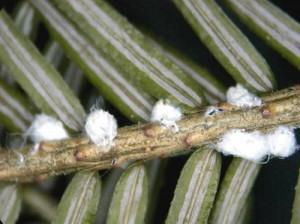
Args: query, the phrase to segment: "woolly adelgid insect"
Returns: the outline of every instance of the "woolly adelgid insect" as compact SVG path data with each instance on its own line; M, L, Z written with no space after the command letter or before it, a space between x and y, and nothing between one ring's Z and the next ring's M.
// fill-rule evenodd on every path
M241 107L246 107L261 106L262 104L262 100L258 97L252 93L251 93L244 87L240 84L238 84L234 87L231 87L228 89L226 94L227 102L234 105Z
M69 136L67 132L64 127L62 122L55 118L45 114L40 114L36 116L31 125L27 130L25 134L25 137L29 137L35 144L32 149L33 154L37 152L39 148L39 144L41 141L45 141L60 140L68 138Z
M90 140L95 144L99 146L104 146L102 150L105 150L105 152L109 151L111 146L113 145L113 141L114 139L117 135L117 122L113 115L101 109L97 109L92 111L91 112L87 117L85 125L84 130Z
M154 106L152 110L151 117L150 121L153 122L159 123L163 126L172 130L175 132L179 131L179 129L176 123L176 121L178 121L182 118L182 114L180 108L174 106L170 104L171 103L167 100L159 100Z

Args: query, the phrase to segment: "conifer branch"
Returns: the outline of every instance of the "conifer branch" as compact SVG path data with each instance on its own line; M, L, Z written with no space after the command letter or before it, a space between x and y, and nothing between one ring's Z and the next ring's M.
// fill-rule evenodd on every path
M275 92L267 96L263 97L264 103L261 107L255 107L247 109L238 108L227 103L221 103L217 105L224 111L216 115L208 116L204 115L206 108L202 108L197 112L188 115L178 122L179 131L175 133L156 124L139 124L127 127L119 128L117 136L111 149L108 153L100 153L106 150L99 150L99 146L94 145L85 137L73 138L60 141L44 142L40 143L38 153L32 154L31 148L34 147L29 145L19 150L2 150L0 156L0 181L21 181L19 182L39 180L49 176L69 173L78 170L96 170L110 169L131 161L139 161L152 159L160 157L168 157L187 152L197 147L206 146L213 148L214 144L225 133L231 129L244 129L248 131L259 130L266 132L271 130L280 125L290 125L296 127L300 125L300 86L295 86L290 88Z

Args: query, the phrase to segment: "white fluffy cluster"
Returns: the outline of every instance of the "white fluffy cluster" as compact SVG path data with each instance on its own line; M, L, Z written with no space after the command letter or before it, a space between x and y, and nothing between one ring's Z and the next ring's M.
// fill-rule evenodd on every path
M262 105L262 100L258 97L255 95L251 93L244 87L240 84L238 84L234 87L231 87L228 89L226 94L227 102L234 105L242 107L249 107L258 106Z
M243 130L237 129L232 130L226 133L222 138L217 144L217 150L227 155L231 155L239 157L256 162L261 162L267 155L275 156L283 158L287 157L291 155L297 150L297 146L293 128L288 127L284 126L280 126L273 132L268 134L264 134L258 131L251 132L247 132Z
M34 143L38 143L42 141L61 140L69 137L67 132L64 127L62 122L53 117L49 116L45 114L40 114L36 116L31 125L26 132L25 135L29 137Z
M281 158L287 157L293 154L297 148L297 144L293 129L288 127L283 126L279 126L272 134L267 135L267 141L269 145L270 154L271 154L278 157L283 157Z
M257 131L249 133L239 129L233 129L225 134L222 138L220 142L217 143L217 150L227 155L232 155L243 158L253 161L259 161L263 159L268 153L268 147L266 139L261 133Z
M171 128L173 131L177 132L179 129L176 123L176 121L178 121L182 118L182 114L180 108L175 107L170 104L167 100L159 100L154 106L152 110L150 121L151 119L151 122L157 122L167 128Z
M85 132L90 139L93 143L99 146L108 146L103 150L107 150L103 152L106 152L110 150L110 148L108 147L112 146L114 138L117 136L117 122L113 115L103 110L99 109L97 110L93 110L88 116L86 120L85 127Z

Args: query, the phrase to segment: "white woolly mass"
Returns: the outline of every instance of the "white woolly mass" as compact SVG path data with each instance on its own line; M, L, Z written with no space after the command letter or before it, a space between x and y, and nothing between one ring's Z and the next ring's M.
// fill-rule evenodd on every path
M269 153L268 148L269 148L266 140L265 136L258 131L250 132L246 132L243 130L237 129L233 129L228 132L222 137L221 141L217 143L217 150L227 155L233 155L239 157L256 162L261 161Z
M279 126L274 132L267 135L270 153L275 156L284 158L289 156L293 154L297 149L297 144L293 128L284 126Z
M91 141L95 144L99 146L108 146L107 148L104 148L104 152L108 152L110 150L109 146L111 146L112 146L114 138L117 136L117 122L113 115L103 110L99 109L97 110L93 110L88 116L86 120L85 127L85 132Z
M251 93L244 87L240 84L238 84L234 87L230 87L227 91L226 95L227 101L228 102L231 104L242 107L249 107L258 106L262 105L262 100L258 97L255 95Z
M179 130L177 125L176 122L182 118L182 114L180 108L175 107L170 104L167 100L160 100L158 101L157 101L152 110L150 121L151 119L151 122L157 122L166 127L166 128L170 128L174 130L173 131L177 132Z
M217 144L217 150L227 155L231 155L239 157L256 162L260 162L265 156L272 155L278 157L284 158L289 156L293 154L297 149L296 139L293 128L284 126L280 126L274 130L274 132L268 134L264 134L258 131L250 132L245 132L244 130L236 129L231 130L225 134L222 138Z
M38 143L42 141L61 140L69 137L67 132L64 127L62 122L55 118L47 115L45 114L40 114L36 116L31 125L27 130L25 134L27 136L35 143Z

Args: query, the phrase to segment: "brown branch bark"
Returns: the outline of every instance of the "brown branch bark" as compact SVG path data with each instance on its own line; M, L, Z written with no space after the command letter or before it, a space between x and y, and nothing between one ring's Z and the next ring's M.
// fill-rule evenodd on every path
M225 109L222 113L210 116L204 116L205 108L197 113L191 114L182 119L178 124L180 129L179 133L174 133L156 124L146 124L120 128L118 131L118 135L114 142L114 145L108 153L102 153L98 146L94 145L86 137L74 138L62 141L48 142L42 142L39 147L39 151L35 154L31 154L31 146L27 146L20 150L2 150L0 157L0 180L5 181L31 181L53 175L63 174L78 170L87 169L109 169L129 161L146 160L161 157L167 157L186 152L200 146L208 145L212 145L225 133L230 129L237 128L235 129L258 130L267 131L281 125L285 125L300 126L300 87L296 86L276 92L264 97L264 106L245 109L235 107L226 103L219 104L219 107ZM20 161L20 153L24 156L24 161Z

